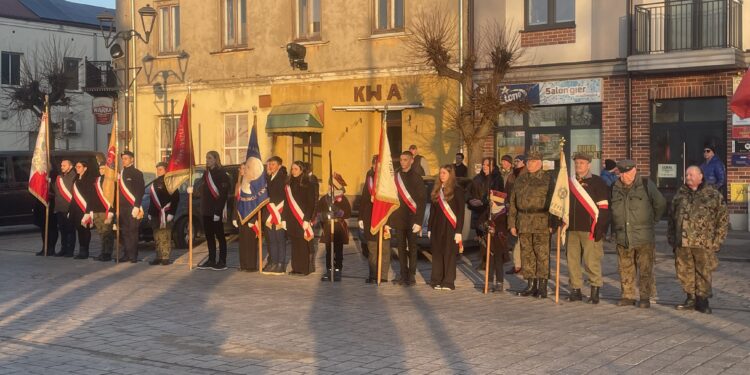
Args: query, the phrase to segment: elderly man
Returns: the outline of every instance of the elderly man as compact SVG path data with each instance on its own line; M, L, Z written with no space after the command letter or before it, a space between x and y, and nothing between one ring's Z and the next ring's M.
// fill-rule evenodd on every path
M719 263L715 255L726 237L728 228L728 211L721 194L713 185L705 183L703 173L698 166L690 166L686 171L684 185L679 188L673 199L668 218L668 241L674 250L677 277L687 295L685 302L676 306L676 310L696 310L703 313L711 314L708 299L712 295L711 288L712 273Z
M172 240L171 236L174 219L179 203L179 191L176 190L170 194L165 183L165 176L169 165L165 162L158 162L156 166L157 177L150 186L150 194L151 203L148 209L148 219L153 231L154 242L156 243L156 257L148 264L153 265L169 265Z
M621 279L622 296L617 305L622 306L632 306L636 304L635 295L635 285L636 273L640 274L638 280L640 296L638 307L649 308L654 278L653 273L653 268L655 253L655 238L654 227L663 215L666 208L666 202L663 196L649 179L639 175L635 162L631 160L622 160L617 163L620 176L613 186L610 207L615 229L615 238L618 256L618 266Z

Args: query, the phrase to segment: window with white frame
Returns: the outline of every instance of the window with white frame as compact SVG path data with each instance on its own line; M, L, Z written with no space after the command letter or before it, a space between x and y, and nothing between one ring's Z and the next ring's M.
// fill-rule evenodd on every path
M222 7L223 41L224 47L238 47L247 45L247 15L246 0L222 0Z
M296 0L296 10L297 14L296 31L296 38L300 40L308 40L319 39L321 30L321 0Z
M65 90L79 90L80 87L79 82L79 70L81 59L75 58L71 58L65 57L63 60L63 75L65 79Z
M159 123L160 124L159 135L160 136L158 154L160 159L159 160L164 162L168 162L171 155L175 133L178 127L180 115L175 113L175 117L161 117Z
M160 23L159 24L160 31L159 40L159 51L162 53L178 52L180 45L180 9L179 5L162 6L159 10Z
M243 162L246 156L249 137L248 113L230 113L224 115L224 149L223 164L235 164Z
M7 85L12 85L16 86L20 85L21 67L21 61L22 53L17 53L2 51L0 58L0 83Z
M380 32L399 31L404 29L405 18L404 13L404 6L405 0L375 0L374 7L374 28L376 32Z

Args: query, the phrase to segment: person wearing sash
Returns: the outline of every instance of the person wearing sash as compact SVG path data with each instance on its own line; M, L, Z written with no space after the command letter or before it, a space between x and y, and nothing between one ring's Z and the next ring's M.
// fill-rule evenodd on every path
M53 193L55 197L55 207L54 211L57 221L61 246L60 251L53 255L59 257L65 256L68 257L73 257L76 243L76 223L68 217L69 209L73 198L72 194L74 182L76 178L76 172L74 171L73 164L70 159L63 159L60 164L60 172L55 181L52 187Z
M358 225L363 234L363 238L366 243L369 271L368 278L364 281L367 283L377 284L378 254L378 234L373 235L370 230L373 202L375 194L374 177L375 169L379 155L373 155L371 163L371 168L367 171L360 198ZM390 242L390 227L384 224L381 266L381 283L387 282L390 268L391 251Z
M428 229L428 235L430 239L432 255L432 270L429 284L436 290L455 290L456 266L456 256L462 247L462 234L464 218L464 193L462 189L457 183L452 163L441 167L431 195L431 203Z
M609 188L604 180L590 171L591 156L585 153L576 153L574 156L575 178L570 181L571 196L569 202L569 220L567 238L567 259L571 291L568 300L572 302L583 300L581 290L583 283L582 271L586 273L590 287L590 293L587 303L599 304L599 291L603 283L601 261L603 254L603 241L607 229L609 217ZM583 270L581 266L583 261Z
M118 220L118 229L120 232L120 242L124 251L118 262L126 262L137 263L138 257L139 222L143 217L143 211L141 207L142 200L145 190L145 186L142 172L134 167L134 155L131 151L127 150L121 154L122 167L123 166L118 183L119 197L118 202L120 209Z
M291 254L292 274L307 275L311 272L310 257L312 241L314 235L311 223L315 209L315 202L312 191L313 187L310 182L308 174L305 168L305 163L301 161L295 161L291 166L289 179L285 187L285 208L283 215L291 242Z
M88 166L86 161L80 161L75 164L76 178L73 184L72 193L72 199L74 203L70 204L69 209L69 219L76 227L77 235L79 243L79 252L73 259L87 259L89 256L89 248L91 237L91 228L93 224L93 212L90 211L92 204L96 198L96 194L94 190L94 179L93 174L88 172Z
M114 247L115 234L113 228L113 221L115 212L115 208L106 197L104 191L104 183L106 167L106 162L102 162L99 166L99 173L94 184L96 195L96 199L92 202L93 222L97 232L99 234L102 244L100 255L95 259L99 261L111 261Z
M315 205L311 223L313 230L314 236L311 242L311 251L309 255L310 259L310 272L315 272L316 268L316 254L318 247L321 230L321 224L319 219L318 221L318 212L317 205ZM310 163L305 163L305 167L307 171L308 180L311 186L310 192L312 196L312 202L317 203L320 195L320 181L317 176L313 173L312 164Z
M227 246L222 218L225 218L225 210L228 197L229 178L221 163L219 152L211 150L206 155L206 169L203 175L199 193L200 197L200 208L208 252L208 258L202 263L198 265L198 269L226 270ZM216 246L217 241L219 245L219 257L217 261Z
M490 204L482 215L480 219L483 231L487 236L491 236L490 255L490 264L488 280L491 292L501 292L504 290L503 275L503 265L510 260L510 256L507 242L508 238L507 221L507 195L504 191L493 190L489 192ZM486 253L482 252L480 256L486 258Z
M239 270L246 272L254 272L258 271L257 263L258 261L258 237L259 229L257 226L257 215L249 218L247 222L243 225L241 215L237 208L237 204L235 204L235 208L232 223L235 228L238 228L238 240ZM238 172L238 179L235 185L235 198L238 204L240 199L240 194L242 179L246 171L246 165L241 163Z
M333 186L329 187L333 192L333 202L331 202L331 191L319 199L317 206L317 211L320 216L320 221L323 228L322 240L326 247L326 267L327 271L321 276L321 281L330 281L331 273L331 261L332 251L334 254L334 281L340 281L343 267L343 246L349 243L349 231L346 221L351 215L351 206L345 195L345 189L346 183L341 175L335 172L333 173ZM333 241L331 241L331 235L330 220L334 220L334 230Z
M266 171L267 186L269 202L266 206L265 221L264 225L268 228L265 232L268 243L268 259L263 269L264 272L271 273L283 273L286 269L286 223L283 217L283 213L285 209L285 187L287 179L287 172L280 157L276 156L272 156L267 160Z
M174 216L177 210L179 202L179 190L175 190L172 194L169 194L164 179L168 166L167 162L159 162L156 166L157 177L152 183L150 187L150 204L148 212L149 218L149 222L152 228L153 232L154 241L156 245L156 257L148 264L153 265L168 265L170 260L170 256L172 241L171 237L174 220Z
M401 170L396 173L395 180L400 202L400 206L394 211L389 220L390 224L395 230L398 241L398 252L400 268L400 277L393 281L399 285L409 286L414 285L417 265L417 257L419 248L416 241L417 235L421 234L426 204L424 183L420 175L412 168L415 162L413 154L409 151L403 151L399 158Z
M489 157L485 157L482 161L482 166L480 172L472 180L469 190L467 199L468 207L471 212L471 228L474 229L478 238L484 238L486 226L482 225L484 223L481 217L486 217L486 212L490 209L489 190L503 191L503 179L501 175L499 167L496 165L495 158ZM484 273L486 263L486 259L482 256L480 264L476 269Z

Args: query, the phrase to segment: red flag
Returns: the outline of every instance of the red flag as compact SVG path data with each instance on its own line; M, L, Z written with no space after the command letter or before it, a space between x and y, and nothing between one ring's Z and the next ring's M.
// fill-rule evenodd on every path
M50 168L48 149L48 140L49 122L47 112L43 112L32 159L28 189L33 196L34 196L46 206L48 203L48 194L49 186L48 179Z
M750 117L750 68L744 75L732 97L730 104L730 108L732 112L741 118L746 118Z
M395 211L400 205L399 201L398 192L394 177L395 175L392 162L389 143L386 130L386 117L384 114L381 129L378 158L375 169L374 182L375 193L373 202L370 231L374 235L378 233L387 220L391 213Z
M191 168L195 165L190 126L190 107L191 99L189 93L186 99L184 105L177 131L176 131L168 166L167 171L164 178L167 189L170 194L177 190L181 184L185 182L189 177Z

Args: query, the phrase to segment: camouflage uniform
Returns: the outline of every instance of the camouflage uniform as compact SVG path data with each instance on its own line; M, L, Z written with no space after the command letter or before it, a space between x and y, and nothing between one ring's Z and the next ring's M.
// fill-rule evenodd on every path
M102 244L102 255L107 256L111 256L114 248L114 241L115 237L113 229L113 219L109 223L105 223L108 213L106 212L94 212L93 222L97 232L101 238Z
M551 185L552 178L548 172L541 170L532 173L528 172L519 175L515 181L511 196L508 219L508 229L516 228L519 236L522 261L522 274L525 279L541 278L546 280L549 275L550 227L550 220L548 211L553 189Z
M703 184L694 191L684 184L674 196L669 212L667 237L669 243L675 250L675 261L677 277L684 291L688 294L706 298L711 296L711 275L718 265L718 261L715 254L726 237L728 229L728 213L721 194L715 187Z

